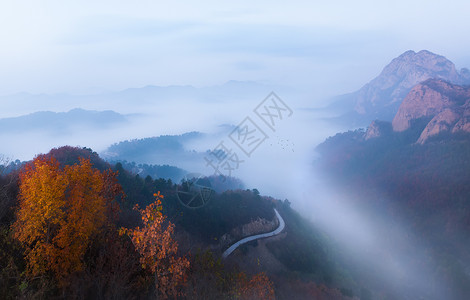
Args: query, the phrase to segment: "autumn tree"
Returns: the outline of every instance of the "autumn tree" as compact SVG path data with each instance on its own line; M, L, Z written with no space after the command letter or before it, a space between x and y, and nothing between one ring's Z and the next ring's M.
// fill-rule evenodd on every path
M240 272L236 281L234 293L235 298L238 299L248 300L251 299L262 299L264 300L275 299L275 295L274 288L273 284L266 274L263 272L253 275L250 279L244 272Z
M108 224L117 210L117 204L113 201L121 192L120 187L115 178L116 174L110 171L104 172L94 169L90 161L86 159L80 159L79 163L71 166L66 166L62 168L55 158L41 155L25 166L20 175L19 209L17 211L16 220L12 226L14 236L26 249L25 253L28 273L33 276L41 275L51 271L62 285L65 277L73 273L84 269L83 258L94 236Z
M153 274L157 296L160 295L164 298L173 297L177 297L180 293L179 288L184 284L185 280L186 272L189 267L189 261L184 257L177 256L178 244L173 238L174 229L175 225L167 220L162 211L162 205L161 200L164 196L159 193L154 194L156 201L145 208L141 209L136 205L135 209L140 212L143 226L132 229L122 228L121 233L129 235L134 245L136 250L140 255L140 261L143 268L148 270Z

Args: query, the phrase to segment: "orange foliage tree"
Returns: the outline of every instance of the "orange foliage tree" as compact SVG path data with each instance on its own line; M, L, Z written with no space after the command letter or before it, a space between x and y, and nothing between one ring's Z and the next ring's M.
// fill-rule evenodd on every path
M244 273L240 272L236 281L234 296L238 299L275 299L275 295L274 288L273 284L266 274L263 272L256 274L250 278Z
M20 182L19 207L16 220L12 226L14 237L24 245L29 274L34 276L43 274L50 271L63 283L62 279L75 272L83 270L84 266L83 258L89 246L94 235L110 223L118 208L114 200L122 191L116 179L116 174L110 171L102 172L93 168L90 160L80 159L80 163L62 168L54 158L42 155L35 158L31 163L27 164L20 174Z
M134 229L121 228L121 234L125 233L129 235L137 251L140 255L140 261L143 268L149 270L154 276L156 293L161 295L163 298L176 297L180 294L179 289L185 282L186 273L190 263L185 257L177 256L178 244L172 237L175 225L166 220L166 216L163 216L161 200L164 197L159 192L153 195L158 199L144 209L140 209L136 204L135 209L140 212L143 224L142 228L138 227Z

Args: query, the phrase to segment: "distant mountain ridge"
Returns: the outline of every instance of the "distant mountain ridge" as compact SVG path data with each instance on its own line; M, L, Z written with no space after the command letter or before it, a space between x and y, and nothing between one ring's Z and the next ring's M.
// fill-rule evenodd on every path
M180 135L167 135L124 141L114 144L109 147L102 153L102 157L109 161L121 161L134 162L138 164L154 164L163 165L165 164L180 167L180 168L192 170L191 166L198 163L202 165L204 153L189 150L185 148L188 143L195 140L203 138L206 134L198 132L191 132Z
M470 84L470 71L465 68L458 71L453 63L443 56L435 54L426 50L416 52L409 50L394 59L386 66L378 76L355 92L341 96L337 100L335 105L338 107L347 107L345 118L352 120L355 124L366 124L375 119L391 121L395 115L401 103L410 90L419 83L432 78L445 80L451 83L461 85Z
M140 164L159 165L169 165L193 172L204 172L208 170L207 162L204 158L208 153L212 149L235 128L235 125L227 124L218 125L215 131L205 133L196 131L187 132L179 135L163 135L131 140L126 140L115 143L106 148L100 155L108 161L119 162L124 162Z
M42 130L46 130L49 132L64 132L73 127L97 127L101 128L115 125L119 123L123 123L127 122L126 116L120 114L110 110L102 111L95 111L76 108L66 112L61 112L43 111L17 117L7 118L0 119L0 132L5 133L16 133Z
M110 110L123 112L144 113L150 108L159 106L163 103L170 102L177 100L195 100L205 102L242 101L240 100L248 101L262 99L273 90L279 91L290 91L290 88L250 81L229 81L219 85L203 87L196 87L188 85L176 85L164 86L150 85L117 91L88 94L69 94L65 93L55 94L33 94L25 92L0 96L0 104L2 107L1 115L5 117L15 115L19 112L22 114L27 114L45 110L54 111L68 111L74 108L79 107L88 110ZM136 111L137 106L144 109Z

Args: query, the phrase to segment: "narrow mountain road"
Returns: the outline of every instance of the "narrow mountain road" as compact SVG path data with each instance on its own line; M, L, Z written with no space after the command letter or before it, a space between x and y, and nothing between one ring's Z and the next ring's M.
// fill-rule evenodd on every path
M249 236L244 238L230 246L222 255L224 259L230 255L233 251L241 245L249 242L255 240L270 237L277 235L282 232L285 227L285 223L283 219L276 209L274 209L276 216L279 220L279 224L278 228L271 232Z

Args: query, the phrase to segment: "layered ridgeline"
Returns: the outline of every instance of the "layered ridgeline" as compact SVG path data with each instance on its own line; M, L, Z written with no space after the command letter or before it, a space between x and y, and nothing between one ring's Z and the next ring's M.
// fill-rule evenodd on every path
M166 135L155 137L123 141L114 144L108 147L103 153L103 157L109 160L126 161L141 163L165 163L174 165L179 160L202 160L201 154L189 149L188 144L204 138L205 134L198 132L189 132L181 135Z
M150 175L153 177L163 177L178 181L188 172L183 170L203 172L207 171L206 166L207 162L203 159L209 154L206 153L212 149L236 127L232 125L224 124L216 127L216 130L210 133L196 132L188 132L178 135L165 135L122 141L112 144L101 153L101 156L108 161L116 163L121 161L126 169L130 169L134 172L142 176ZM171 171L171 177L163 176L167 171ZM154 169L155 164L160 166ZM166 167L171 166L172 171ZM164 167L169 170L164 170Z
M141 176L146 176L170 178L178 183L188 172L184 170L199 170L204 164L204 152L194 150L193 145L197 144L206 139L208 135L200 132L189 132L181 135L165 135L140 139L122 141L111 145L102 154L103 158L114 163L119 162L123 164L124 168L128 169Z
M66 112L62 112L42 111L16 117L4 118L0 118L0 132L3 134L27 134L33 132L41 132L48 135L55 136L62 134L71 134L78 129L83 130L101 130L119 125L124 125L128 123L128 118L124 115L109 110L105 111L83 110L85 109L76 108Z
M337 97L333 102L330 108L341 110L343 114L338 120L344 123L359 125L367 125L371 120L378 119L391 121L398 109L401 103L410 90L417 84L431 78L441 79L456 84L466 84L470 83L470 71L465 68L458 71L453 63L443 56L424 50L416 52L410 50L393 59L382 71L378 76L365 85L359 90L355 92Z
M392 122L375 120L367 128L338 134L316 147L321 156L316 165L326 178L349 193L349 200L356 206L362 207L381 219L391 220L386 231L382 232L384 248L400 247L401 252L384 249L384 256L393 256L395 252L412 258L409 267L413 272L426 270L427 282L421 287L415 285L410 288L410 292L420 291L413 296L423 296L427 299L465 299L470 293L470 277L468 272L470 237L470 138L470 87L455 84L439 79L429 79L414 86L404 97ZM388 231L399 230L397 224L405 224L405 233L395 240L389 236ZM454 74L454 81L463 81L463 77L452 68L446 74ZM375 103L389 103L390 98L383 98ZM410 245L415 243L421 245L418 250Z

